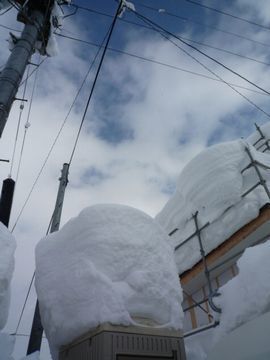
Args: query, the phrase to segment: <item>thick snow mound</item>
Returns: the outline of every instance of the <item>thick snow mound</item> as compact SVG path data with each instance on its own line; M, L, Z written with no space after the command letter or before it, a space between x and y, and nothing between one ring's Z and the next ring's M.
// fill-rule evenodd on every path
M0 222L0 330L5 326L7 320L10 300L10 284L14 268L14 254L16 246L15 239L5 226Z
M221 296L216 299L216 301L222 309L222 313L220 317L220 325L217 330L217 339L219 339L225 334L230 332L240 326L266 312L270 311L270 268L269 264L270 250L270 239L267 242L247 249L243 255L239 260L237 264L239 269L239 274L220 289Z
M269 198L263 186L254 187L260 179L253 166L243 171L251 163L250 154L257 163L263 178L270 190L270 158L269 154L259 152L248 143L242 140L237 140L212 146L204 150L187 164L180 174L176 192L157 216L157 220L170 234L174 229L179 228L170 238L171 245L175 248L186 240L196 229L192 215L198 211L198 221L200 228L207 223L210 223L201 233L205 251L208 253L214 249L242 227L258 216L261 208L269 202ZM176 250L176 261L179 274L190 268L201 259L198 237L194 236L190 241ZM241 196L252 188L254 189L245 196Z
M42 321L53 353L55 354L59 346L68 343L88 330L106 322L125 325L138 323L135 318L150 318L159 325L179 329L182 325L182 315L181 306L182 296L172 251L166 234L162 229L152 218L140 211L126 206L116 205L96 205L83 210L78 217L70 220L59 232L52 234L40 241L36 249L36 287L40 306Z
M3 333L0 332L0 360L13 360L12 354L13 352L15 341L15 337L7 334Z
M211 221L219 217L226 209L240 200L243 183L241 172L244 162L245 157L244 148L244 143L241 141L235 141L218 144L205 149L189 162L184 168L180 174L177 185L176 197L181 200L181 215L182 221L190 219L195 212L199 211L201 220L207 219L207 221ZM158 219L167 215L166 208L158 215ZM174 203L172 206L168 205L168 208L175 208Z

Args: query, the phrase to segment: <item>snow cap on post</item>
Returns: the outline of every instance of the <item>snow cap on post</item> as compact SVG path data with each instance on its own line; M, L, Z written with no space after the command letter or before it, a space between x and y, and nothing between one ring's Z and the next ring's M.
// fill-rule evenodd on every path
M67 344L91 329L108 322L115 325L135 325L140 326L142 319L150 319L153 326L159 326L181 330L183 314L181 309L182 295L172 249L169 245L167 236L160 227L151 217L140 211L130 207L118 205L96 205L83 210L78 217L71 220L58 232L52 234L40 241L36 249L36 288L38 296L42 321L55 360L59 347Z

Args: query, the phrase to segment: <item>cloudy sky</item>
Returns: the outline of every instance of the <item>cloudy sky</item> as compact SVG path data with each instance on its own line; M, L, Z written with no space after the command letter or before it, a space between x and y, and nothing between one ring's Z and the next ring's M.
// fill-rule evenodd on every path
M170 41L151 29L133 14L127 11L116 25L87 115L71 167L62 218L62 224L78 214L84 207L99 203L122 203L138 208L154 216L160 211L173 192L178 174L186 163L199 152L206 147L219 142L245 137L253 131L255 122L262 124L268 121L268 116L249 102L247 98L268 114L270 110L268 95L176 40ZM13 232L17 240L16 267L13 280L10 316L5 332L13 333L16 329L21 310L34 269L34 251L36 243L44 236L53 211L61 168L64 162L68 163L97 65L93 69L73 109L46 165L19 219L18 216L90 65L97 52L97 47L57 36L59 51L57 56L46 59L39 69L26 138L16 190L10 228L16 224ZM211 0L198 2L265 26L261 27L218 13L184 0L133 0L137 11L247 78L264 89L270 90L270 43L269 36L270 4L268 0L224 0L219 1ZM97 44L101 43L112 22L111 17L79 9L75 15L66 18L62 30L62 34ZM19 101L14 104L0 143L1 158L11 159L19 115ZM16 178L25 125L35 76L28 81L26 92L27 103L23 112L11 177ZM118 7L115 0L74 0L74 3L112 16ZM29 334L35 301L35 294L33 288L17 333L24 335ZM1 27L0 38L1 45L0 66L4 64L9 54L7 41L9 30ZM16 11L11 11L0 17L0 23L19 30L22 26L16 21ZM19 359L25 353L28 340L27 336L18 336L15 351L15 360ZM0 173L2 181L10 172L10 164L0 162ZM45 340L41 360L50 360ZM234 86L244 97L220 81L220 77ZM64 9L66 13L73 13L73 7ZM39 58L35 55L32 62L38 62ZM22 86L17 97L22 97ZM142 26L129 23L134 22Z

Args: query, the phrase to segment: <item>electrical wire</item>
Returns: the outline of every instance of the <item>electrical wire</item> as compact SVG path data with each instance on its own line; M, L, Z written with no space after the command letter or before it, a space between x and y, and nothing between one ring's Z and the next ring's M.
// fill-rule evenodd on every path
M95 77L87 102L85 110L83 116L76 138L72 151L69 163L69 167L71 165L80 134L87 110L97 81L98 77L106 52L115 24L117 17L121 4L120 4L117 10L115 17L111 26L110 27L107 40L104 49ZM17 335L17 334L22 318L28 300L35 275L35 271L30 282L25 300L22 308L16 330L13 335ZM98 55L102 48L102 46L100 46L99 50L96 55L93 62L92 62L90 67L84 80L82 85L79 90L80 91L87 78ZM52 215L50 223L47 230L47 235L52 224L53 215ZM12 233L15 227L18 222L18 217L13 227ZM76 96L77 99L78 92ZM25 208L23 206L22 210ZM107 34L104 40L105 41ZM75 102L74 100L73 106ZM21 213L18 215L21 215L22 211Z
M239 34L222 29L196 21L190 18L186 17L183 17L166 11L161 14L165 14L171 17L177 18L182 21L196 24L205 28L208 28L214 30L215 32L219 32L232 36L239 38L239 39L248 41L252 43L266 47L270 48L270 44L267 44L250 38ZM86 7L80 6L76 4L71 4L71 6L75 6L79 9L90 12L91 13L101 15L103 16L112 18L114 16L113 15L99 11ZM120 17L119 21L125 23L131 24L143 27L148 27L146 26ZM141 4L137 5L154 11L159 12L159 9Z
M20 30L12 28L2 24L0 24L0 27L3 28L4 28L11 31L18 32L22 32Z
M28 82L28 80L40 67L47 59L47 57L45 58L43 58L38 65L35 66L35 67L29 75L30 76L25 77L27 78L25 79L20 83L19 87L21 87L27 80Z
M270 63L265 62L258 59L249 57L245 55L233 52L229 50L214 46L203 42L192 40L192 39L181 36L182 39L201 46L216 50L220 52L227 53L227 54L235 56L241 58L254 62L259 63L263 65L270 66ZM133 25L145 28L152 31L153 29L149 26L130 21L127 22ZM62 34L56 33L55 32L56 35L65 37ZM63 31L65 31L74 35L74 33L72 33L66 30Z
M71 154L69 162L69 166L70 168L75 153L80 135L86 116L90 103L99 75L108 47L111 38L116 22L119 12L121 9L122 5L122 1L120 1L117 10L113 19L106 43L104 47L98 67L90 92L85 108L79 128L75 141Z
M73 108L77 100L86 81L96 61L108 35L110 29L109 29L104 38L87 71L81 84L70 107L64 120L61 125L59 130L49 150L47 155L44 160L42 165L35 179L20 211L15 221L11 231L12 232L14 231L25 208L27 204L30 199L33 192L44 169L56 144L65 126Z
M26 307L27 301L28 301L32 286L34 281L35 275L35 271L34 271L29 285L28 288L26 296L21 310L18 322L16 328L15 332L10 335L14 335L18 336L18 330L20 326L24 312ZM46 232L46 237L49 233L53 218L53 215L51 218Z
M13 7L14 6L11 6L5 10L1 13L0 12L0 16L2 16L9 12Z
M216 63L230 72L235 75L239 77L250 84L269 95L270 95L270 92L248 79L244 76L240 74L216 59L206 53L194 46L190 44L184 40L179 36L178 36L161 26L151 20L143 15L135 11L131 10L135 15L146 23L154 27L152 29L157 28L163 32L161 33L165 33L173 37L192 49L198 52L202 55Z
M157 32L166 39L173 44L188 56L198 63L204 68L215 76L221 81L228 86L234 91L237 93L254 107L265 115L270 118L270 114L268 113L255 103L246 96L239 91L227 82L221 77L200 61L189 53L184 49L177 44L166 35L162 32L160 30L156 29ZM140 18L144 21L149 24L153 23L154 24L150 19L148 22L148 19L142 15L141 15L136 12L133 12ZM158 24L157 27L161 27ZM154 26L152 24L153 28L154 30ZM174 34L174 37L179 38L175 36ZM166 32L166 30L163 31Z
M36 88L38 73L36 70L35 75L30 100L27 117L24 128L24 132L22 144L20 154L19 160L16 177L16 181L15 179L16 184L17 184L20 172L22 161L25 145L27 135L30 124L29 120L30 120L31 113L33 102L34 95ZM39 70L39 66L37 69ZM40 64L40 59L39 62Z
M196 76L215 81L220 82L224 82L219 79L208 76L207 75L192 71L170 64L161 61L148 58L145 57L140 55L127 52L123 50L117 49L108 46L108 50L114 52L129 56L143 61L148 62L169 68L175 70L188 73ZM96 43L84 40L70 36L61 34L59 33L55 33L55 35L59 36L66 39L72 40L92 46L97 47L101 46L100 45ZM233 83L229 83L230 85L252 92L262 95L267 96L269 95L255 89L249 88L239 85Z
M9 177L12 177L12 174L14 162L15 154L17 146L18 138L19 131L21 122L22 116L24 109L24 103L26 91L27 85L27 81L25 81L24 86L23 92L22 99L20 106L18 122L16 132L14 144L13 149L11 162L10 167ZM29 75L29 73L30 65L29 67L28 65L26 79Z
M251 20L247 19L234 15L230 13L225 12L219 9L214 8L206 5L202 3L199 3L195 1L191 0L185 0L185 1L194 5L202 7L220 14L223 15L231 17L240 21L245 22L258 27L262 28L266 30L270 30L270 28L264 25L258 23Z

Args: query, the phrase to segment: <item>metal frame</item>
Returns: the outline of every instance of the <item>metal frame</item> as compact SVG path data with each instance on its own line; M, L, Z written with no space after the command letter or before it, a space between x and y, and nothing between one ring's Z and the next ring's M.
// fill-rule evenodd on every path
M206 278L209 290L209 296L201 301L200 302L196 302L191 295L189 295L192 299L195 304L187 308L183 311L187 311L193 308L198 306L202 309L201 304L207 300L213 311L221 313L221 309L214 304L213 299L214 297L219 295L216 290L213 290L211 282L210 273L214 270L221 266L221 264L209 269L207 264L205 251L203 245L201 234L202 230L203 230L210 225L210 221L200 227L198 221L198 217L199 211L197 211L192 215L195 225L195 232L174 248L175 251L180 248L188 242L197 235L199 243L200 251L204 267L204 271ZM262 167L270 170L267 166L261 164L253 158L252 154L248 146L246 145L245 150L250 160L249 165L244 168L241 172L242 174L247 170L253 167L259 179L259 181L244 193L240 196L243 198L254 190L261 185L264 189L270 201L270 192L266 184L266 181L263 177L260 171L260 167ZM255 124L256 128L260 135L260 137L253 145L254 147L259 144L260 141L264 140L264 143L259 145L256 150L262 149L263 145L267 147L261 152L270 151L269 141L265 136L258 125ZM242 252L237 253L237 254L222 262L222 265L236 257L242 254ZM176 228L169 233L169 236L171 236L180 229ZM229 206L225 211L229 209Z

